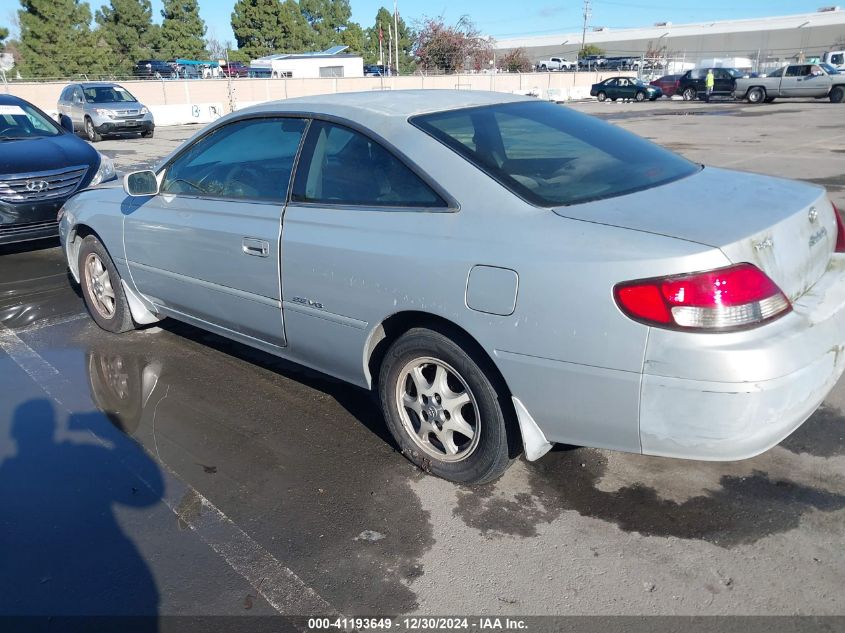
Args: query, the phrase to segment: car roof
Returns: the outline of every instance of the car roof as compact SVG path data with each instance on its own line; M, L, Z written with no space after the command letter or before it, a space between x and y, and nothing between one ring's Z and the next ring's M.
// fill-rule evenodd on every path
M485 91L427 89L423 90L397 90L339 93L315 96L294 98L257 105L238 112L312 112L326 115L347 116L354 112L367 117L407 118L419 114L449 110L506 103L528 101L536 101L536 98Z
M75 82L74 86L75 85L79 85L83 87L110 87L117 86L122 87L119 83L113 82Z

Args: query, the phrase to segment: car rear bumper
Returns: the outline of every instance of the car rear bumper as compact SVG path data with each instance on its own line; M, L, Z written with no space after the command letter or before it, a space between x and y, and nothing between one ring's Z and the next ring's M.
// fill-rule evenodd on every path
M692 334L653 329L649 338L640 399L640 435L642 450L644 454L714 461L728 461L748 458L772 448L795 430L816 410L845 370L845 256L835 254L825 275L795 303L791 313L764 327L733 334Z

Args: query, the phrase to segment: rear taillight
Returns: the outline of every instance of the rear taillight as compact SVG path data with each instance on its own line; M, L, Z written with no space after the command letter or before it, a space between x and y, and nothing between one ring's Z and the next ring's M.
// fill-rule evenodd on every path
M769 277L754 265L744 263L728 267L694 274L638 280L617 284L614 288L614 297L619 308L629 317L649 325L678 330L723 331L755 326L785 314L792 309L785 295Z
M845 226L842 219L841 214L834 204L832 206L836 222L837 233L835 251L840 253L845 252Z

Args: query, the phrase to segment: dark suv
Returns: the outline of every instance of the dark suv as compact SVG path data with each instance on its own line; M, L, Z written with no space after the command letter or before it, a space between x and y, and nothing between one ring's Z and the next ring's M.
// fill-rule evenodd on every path
M175 78L176 72L172 65L166 61L156 60L141 60L136 63L134 67L134 74L138 77L150 79Z
M676 93L682 96L685 101L692 101L698 99L703 99L706 95L706 87L705 82L708 68L700 68L687 71L679 80ZM733 68L713 68L714 80L714 87L712 96L732 97L735 87L736 79L745 76L740 70Z

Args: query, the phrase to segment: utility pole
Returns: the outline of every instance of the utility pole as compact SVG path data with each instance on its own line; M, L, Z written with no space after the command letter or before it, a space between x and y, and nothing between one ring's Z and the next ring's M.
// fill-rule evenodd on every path
M582 33L581 50L582 54L585 47L585 40L587 27L589 19L591 16L591 0L584 0L583 11L583 26Z
M395 44L395 52L396 70L396 74L399 75L400 73L399 62L399 58L400 38L398 28L398 13L397 0L394 0L394 30L396 43Z

